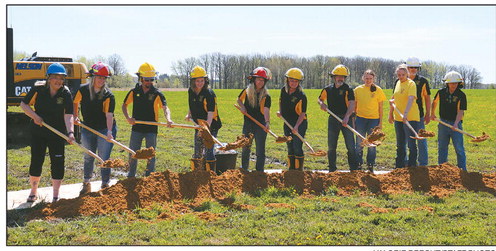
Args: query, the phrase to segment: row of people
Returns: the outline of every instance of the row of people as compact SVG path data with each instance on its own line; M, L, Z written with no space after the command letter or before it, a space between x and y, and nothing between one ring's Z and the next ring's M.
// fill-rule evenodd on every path
M107 136L107 141L82 128L81 140L84 147L98 154L103 160L109 159L113 144L109 141L117 136L117 127L114 116L115 98L105 82L113 74L109 65L99 62L90 67L91 78L88 85L82 85L72 100L69 88L64 86L66 70L60 63L54 63L47 68L47 80L35 86L23 99L20 106L32 120L31 164L29 169L31 189L28 202L35 201L47 146L50 153L54 202L58 199L59 190L64 174L64 140L41 125L45 122L68 135L69 143L74 143L74 123L80 123L79 108L86 125ZM439 102L441 120L454 125L452 130L439 126L439 163L446 163L449 138L453 139L459 167L466 170L462 135L453 129L461 127L463 112L466 108L466 98L461 89L463 81L459 73L449 72L444 79L448 87L439 90L430 109L430 90L426 79L417 75L420 65L415 65L416 59L409 60L414 63L398 66L396 73L398 77L393 92L392 98L404 117L390 109L389 122L395 124L397 146L396 167L416 166L417 156L416 142L409 137L412 133L404 126L407 120L417 131L435 117L434 112ZM336 151L339 132L344 136L350 170L358 170L363 163L363 150L360 137L356 140L346 125L354 127L364 136L376 126L382 127L383 102L387 100L381 88L374 84L376 74L371 70L367 70L362 77L364 84L354 89L344 82L350 73L348 68L339 64L330 73L333 82L324 88L319 96L318 101L322 110L328 109L342 119L342 124L329 115L328 122L328 151L329 171L336 171ZM158 122L161 109L170 127L173 123L165 96L154 85L158 74L152 64L144 63L137 72L139 83L127 93L122 105L122 111L128 123L132 125L129 147L135 151L139 150L144 138L146 146L156 148L158 127L153 125L137 124L136 120ZM298 133L304 137L308 126L306 111L307 99L302 87L304 74L299 68L291 68L285 73L286 81L280 92L278 116L286 119L293 128L284 125L284 135L293 137L287 144L288 168L303 170L304 162L303 142L294 134ZM243 134L253 133L256 146L256 171L263 171L265 160L265 144L267 133L270 129L270 117L271 99L266 85L272 76L270 70L259 66L250 73L248 87L240 92L237 101L242 110L266 126L262 128L245 117L243 127ZM185 119L198 123L199 119L207 121L212 135L216 137L222 123L218 112L215 92L210 88L207 72L200 65L191 70L188 94L189 109ZM204 158L208 170L215 170L216 161L213 148L206 148L196 129L194 139L194 153L191 160L192 168L202 168ZM94 157L84 154L84 176L82 194L91 191L90 181L94 171ZM376 151L373 147L368 149L366 161L369 170L374 170ZM242 148L242 168L248 170L251 146ZM108 187L110 168L101 168L102 188ZM129 178L136 175L137 160L129 157ZM145 176L155 171L155 158L148 160ZM426 146L420 149L420 165L427 165ZM416 97L424 97L427 115L423 117L422 99ZM132 116L129 116L127 106L133 104ZM406 144L411 153L406 158Z

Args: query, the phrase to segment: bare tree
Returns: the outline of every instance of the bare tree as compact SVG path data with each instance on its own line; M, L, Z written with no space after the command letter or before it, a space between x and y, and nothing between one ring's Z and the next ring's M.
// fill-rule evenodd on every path
M106 60L104 60L109 66L113 68L114 72L114 74L118 76L125 75L127 72L127 70L124 65L124 61L120 55L113 53L115 54L110 55Z

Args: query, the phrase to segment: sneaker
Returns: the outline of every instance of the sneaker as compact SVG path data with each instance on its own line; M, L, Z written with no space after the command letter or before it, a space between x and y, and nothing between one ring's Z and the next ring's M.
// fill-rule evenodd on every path
M109 184L102 184L101 187L101 189L104 189L109 187Z
M91 192L91 183L87 182L84 182L83 185L83 187L79 194L80 196L88 193Z
M37 196L35 195L29 195L27 199L28 204L29 203L32 203L36 201L37 200Z

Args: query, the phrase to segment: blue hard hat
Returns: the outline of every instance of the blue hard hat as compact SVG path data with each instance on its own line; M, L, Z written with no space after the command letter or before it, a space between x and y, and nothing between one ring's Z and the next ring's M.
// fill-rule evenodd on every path
M65 68L62 64L58 63L52 63L48 68L46 74L48 77L51 74L58 74L62 75L67 76L67 73Z

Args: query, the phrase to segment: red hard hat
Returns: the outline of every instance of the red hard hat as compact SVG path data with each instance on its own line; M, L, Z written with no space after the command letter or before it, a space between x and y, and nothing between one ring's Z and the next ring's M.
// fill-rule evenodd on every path
M108 77L112 76L112 68L108 65L104 63L100 62L98 62L91 66L90 70L89 71L92 76L99 76Z
M264 67L258 67L253 70L248 78L249 79L255 78L256 77L260 77L265 79L266 80L270 80L272 77L272 75L269 69Z

